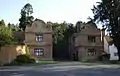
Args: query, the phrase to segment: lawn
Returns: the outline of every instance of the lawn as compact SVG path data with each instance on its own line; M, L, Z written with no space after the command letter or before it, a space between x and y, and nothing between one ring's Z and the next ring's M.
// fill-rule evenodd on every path
M39 65L51 64L57 64L59 62L57 61L38 61L38 62L34 64Z
M35 66L42 65L53 64L57 64L59 62L57 61L38 61L35 63L31 63L19 64L6 64L3 66Z

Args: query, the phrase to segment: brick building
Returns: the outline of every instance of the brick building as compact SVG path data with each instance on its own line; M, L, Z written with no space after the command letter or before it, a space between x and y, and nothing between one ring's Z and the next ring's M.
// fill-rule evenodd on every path
M31 24L33 25L27 25L26 28L25 32L19 31L13 33L14 40L15 42L16 40L15 45L10 45L2 46L0 49L0 64L4 64L9 63L15 59L17 55L24 54L25 54L29 53L31 56L33 58L37 60L52 60L52 29L51 25L49 28L47 25L44 21L37 19Z
M70 48L69 52L70 52L71 59L78 60L98 60L99 57L103 54L104 50L104 44L103 46L104 42L103 39L104 35L104 31L101 30L97 28L97 27L94 23L90 22L86 23L79 23L77 26L77 33L73 33L75 34L71 37L70 42Z
M31 24L33 25L29 25L26 27L25 34L25 42L24 40L25 45L27 45L30 52L30 55L36 59L39 60L52 60L52 27L47 27L47 25L44 21L37 19Z

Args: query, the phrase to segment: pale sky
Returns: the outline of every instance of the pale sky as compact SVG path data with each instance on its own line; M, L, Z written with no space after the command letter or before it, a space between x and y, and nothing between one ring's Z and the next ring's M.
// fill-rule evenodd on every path
M0 20L3 19L4 19L6 23L10 22L11 23L15 23L13 24L19 23L20 13L20 12L22 8L26 3L30 3L32 5L34 13L33 14L34 17L37 18L44 20L45 22L49 21L56 22L61 22L66 21L67 23L71 23L75 24L77 21L81 20L86 22L89 15L91 18L93 15L92 11L91 10L93 6L93 4L97 4L95 3L101 1L99 0L0 0Z

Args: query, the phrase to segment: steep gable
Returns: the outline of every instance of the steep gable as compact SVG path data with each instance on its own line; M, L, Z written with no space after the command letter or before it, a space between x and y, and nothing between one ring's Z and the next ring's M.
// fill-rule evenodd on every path
M31 26L27 26L25 31L28 32L41 33L51 33L52 31L52 27L47 27L47 24L43 21L39 19L36 19L32 24Z
M97 28L95 24L89 23L85 23L87 24L83 24L84 27L85 28L80 31L82 34L100 34L101 30Z

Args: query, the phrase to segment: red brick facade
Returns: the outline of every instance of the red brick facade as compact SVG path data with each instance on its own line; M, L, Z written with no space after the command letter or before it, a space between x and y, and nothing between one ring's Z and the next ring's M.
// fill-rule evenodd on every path
M80 31L74 34L71 39L70 51L71 59L78 60L98 60L99 56L101 56L103 51L104 51L104 47L103 47L104 45L102 44L104 44L102 39L100 39L104 37L101 37L105 35L103 34L105 33L101 34L102 31L96 27L91 24L82 24L80 25L85 26L83 27L85 28Z
M34 24L31 25L26 27L25 34L25 44L27 45L30 52L30 55L34 58L38 60L52 60L52 28L50 27L48 28L46 23L41 20L37 19L32 23Z

